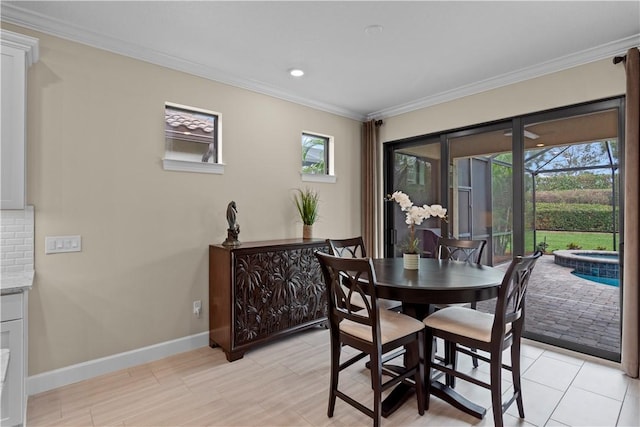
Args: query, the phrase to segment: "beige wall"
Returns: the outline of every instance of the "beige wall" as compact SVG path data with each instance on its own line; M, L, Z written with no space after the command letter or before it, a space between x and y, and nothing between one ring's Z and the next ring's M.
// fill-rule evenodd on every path
M360 234L359 156L360 124L355 121L12 26L3 24L3 28L40 38L41 58L28 72L28 203L35 205L36 221L35 261L36 279L30 298L29 317L30 375L208 330L207 245L223 241L226 233L225 207L229 200L237 200L242 241L301 236L301 228L290 200L292 189L305 185L299 180L300 136L302 129L335 136L337 184L311 184L321 193L321 217L316 227L316 236L339 237ZM381 129L381 141L389 141L622 94L624 90L624 71L609 59L386 119ZM161 164L164 149L163 108L165 100L222 113L225 175L216 175L163 171ZM43 255L45 235L82 234L82 253ZM198 320L190 313L193 299L203 300L204 315Z
M385 142L478 124L530 113L625 94L625 72L621 64L613 65L611 58L592 63L470 96L400 115L384 119L384 124L380 129L380 141Z
M2 25L6 29L40 38L40 60L28 71L28 203L35 205L35 281L29 304L29 376L62 367L190 335L208 330L208 244L222 242L226 236L226 205L231 200L237 201L241 241L301 237L303 231L291 199L293 189L300 187L301 132L307 130L335 136L337 184L310 184L321 193L320 218L314 230L317 237L345 237L360 234L359 122L259 94L185 74L10 25ZM163 171L161 161L164 151L164 101L221 112L225 175ZM45 235L82 234L82 253L44 255ZM204 312L199 320L192 315L192 300L202 299Z
M621 95L625 93L625 72L621 64L613 65L611 58L592 63L518 83L396 116L384 119L384 124L380 129L380 139L382 143L484 123L535 112ZM384 236L381 224L378 232ZM379 242L379 250L382 251L383 242Z

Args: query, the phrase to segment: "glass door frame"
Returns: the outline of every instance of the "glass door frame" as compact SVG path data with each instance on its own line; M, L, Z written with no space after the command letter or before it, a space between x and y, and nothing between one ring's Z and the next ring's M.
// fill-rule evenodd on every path
M449 184L450 176L449 169L450 139L505 128L510 124L512 136L513 173L512 177L513 193L513 216L512 220L513 238L513 256L526 254L525 235L527 225L525 219L525 139L524 132L527 125L616 109L618 120L619 188L624 189L624 175L625 161L624 157L625 97L619 96L532 113L493 122L484 123L395 141L391 141L383 143L383 187L386 195L393 193L393 157L395 150L428 143L440 143L440 159L446 159L447 164L441 166L440 183L440 203L445 207L449 205ZM591 348L580 344L544 336L529 333L525 331L523 337L611 360L620 360L620 355L613 352ZM394 253L393 205L385 202L383 209L384 243L384 257L392 257ZM622 304L624 268L623 262L624 256L624 198L621 191L617 218L619 235L618 248L620 263L620 306L622 319ZM442 235L449 235L448 224L442 221Z
M444 147L442 137L438 136L433 137L425 136L418 136L383 144L383 172L384 176L383 181L384 195L392 194L395 190L393 187L394 165L393 159L395 151L408 148L429 144L440 144L440 155L442 159ZM385 202L383 206L383 251L384 257L393 257L394 255L397 236L394 228L394 213L395 203ZM447 187L443 187L442 179L443 171L441 166L440 183L439 191L442 196ZM440 204L446 206L443 200Z
M620 327L619 334L622 330L621 324L623 316L622 309L622 301L624 282L624 220L624 199L623 195L625 162L624 154L625 136L625 97L620 97L611 98L527 115L522 117L520 130L523 135L525 126L532 124L568 118L611 110L617 110L618 157L619 165L618 171L619 175L619 186L620 190L617 216L619 237L618 244L620 281L619 287ZM595 348L578 343L528 331L523 329L523 337L548 344L614 361L620 362L620 354L610 351ZM521 143L523 171L522 175L524 184L524 145ZM522 192L522 201L524 209L524 192Z
M524 158L523 149L517 157L516 146L522 146L519 135L515 132L516 126L522 126L519 117L452 130L446 132L415 137L384 143L383 150L384 194L390 194L395 191L392 180L394 167L393 158L394 152L401 149L426 144L440 143L441 172L440 177L440 200L437 202L446 207L451 204L449 197L450 172L448 163L450 152L450 140L482 133L511 129L513 133L512 138L512 150L514 159L513 172L513 182L514 188L524 188L524 177L522 172L524 168L524 160L516 162L516 158ZM394 213L393 206L386 202L383 207L384 247L384 257L393 257L394 252L395 230L393 230L393 217ZM524 248L523 236L524 214L519 219L517 213L516 207L514 203L513 212L514 253L521 254ZM441 232L443 236L449 235L449 222L441 222ZM524 197L520 197L521 212L524 208ZM521 179L515 178L522 175ZM521 191L515 192L521 195Z
M522 145L516 141L519 139L519 133L514 131L520 119L509 119L486 124L482 124L461 130L450 132L443 135L444 143L446 146L447 161L448 163L451 150L451 140L486 133L490 133L498 131L512 131L511 150L513 159L512 172L512 188L524 188L524 180L517 179L523 169L523 162L517 161L520 157L517 152L516 147ZM523 235L524 213L521 219L518 213L524 209L518 210L515 197L512 201L512 216L513 254L519 254L523 244L521 236ZM443 206L448 206L456 201L448 200L449 196L449 188L452 177L450 171L447 170L447 174L441 176L443 189L446 189L445 198L443 201ZM451 230L448 229L449 224L445 223L443 229L443 235L449 235ZM514 197L523 191L513 191ZM524 199L521 200L522 208L524 207Z

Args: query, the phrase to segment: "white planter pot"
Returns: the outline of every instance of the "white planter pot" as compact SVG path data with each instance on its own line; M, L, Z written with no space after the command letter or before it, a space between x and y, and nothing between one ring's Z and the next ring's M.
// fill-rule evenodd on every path
M413 270L417 270L419 265L419 258L420 258L419 254L409 254L405 253L404 255L403 253L404 268L407 269Z

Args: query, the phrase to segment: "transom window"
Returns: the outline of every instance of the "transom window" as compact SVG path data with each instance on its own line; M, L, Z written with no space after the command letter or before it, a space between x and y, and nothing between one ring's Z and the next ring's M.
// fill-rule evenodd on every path
M164 168L168 170L173 170L216 173L223 173L220 134L220 114L212 111L166 102L164 118L165 144L165 156L163 160Z
M328 174L328 168L329 164L328 157L329 137L306 133L302 133L302 174Z
M301 170L303 181L330 182L335 182L333 159L333 137L331 136L303 131L301 137L301 149L302 147Z

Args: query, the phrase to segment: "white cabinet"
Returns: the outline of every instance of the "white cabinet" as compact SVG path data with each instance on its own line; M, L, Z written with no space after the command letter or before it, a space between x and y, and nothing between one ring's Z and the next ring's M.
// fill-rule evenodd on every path
M27 291L0 296L1 311L0 336L0 346L2 357L2 383L0 391L1 398L0 423L1 427L10 426L25 426L26 408L26 338L25 334L26 328L26 311Z
M0 30L1 50L1 62L0 66L1 84L0 96L1 100L0 180L0 209L23 209L25 205L26 169L26 70L33 63L37 61L38 53L38 40L33 38L4 30Z

